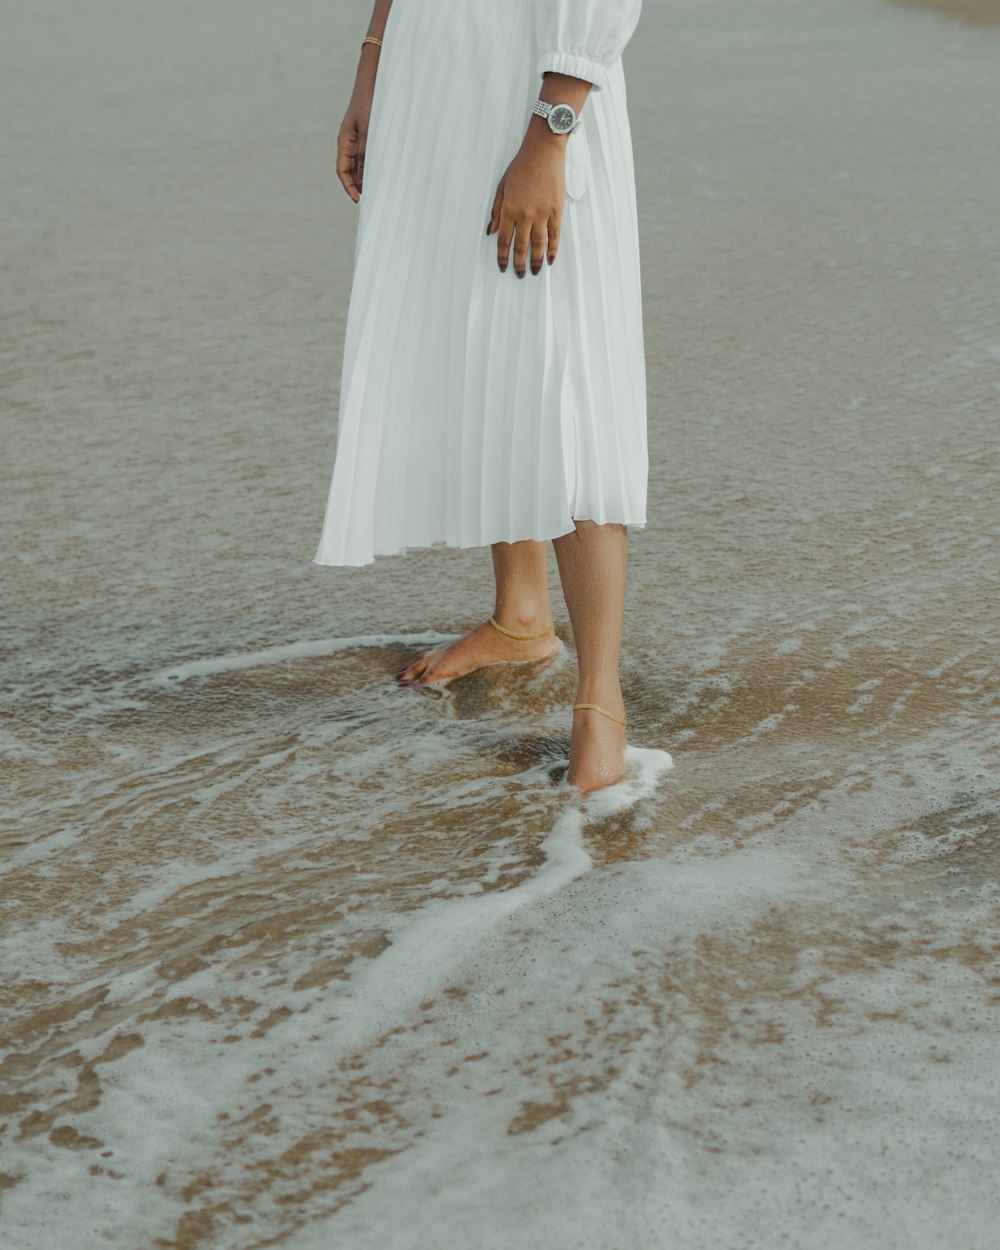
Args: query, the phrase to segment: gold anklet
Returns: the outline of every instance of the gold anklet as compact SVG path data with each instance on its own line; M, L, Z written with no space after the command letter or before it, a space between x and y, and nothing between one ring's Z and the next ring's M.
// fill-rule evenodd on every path
M554 631L551 625L545 629L537 633L520 633L509 629L503 626L492 616L489 619L490 624L501 633L512 638L522 640L530 640L540 638Z
M627 718L618 716L600 706L593 703L578 703L573 705L574 709L591 709L596 710L612 720L624 726Z

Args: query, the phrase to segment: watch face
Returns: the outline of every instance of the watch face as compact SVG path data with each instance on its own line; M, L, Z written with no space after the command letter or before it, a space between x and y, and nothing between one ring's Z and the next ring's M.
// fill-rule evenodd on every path
M552 109L549 118L550 127L557 133L563 134L571 130L575 122L575 115L573 109L567 105L558 105Z

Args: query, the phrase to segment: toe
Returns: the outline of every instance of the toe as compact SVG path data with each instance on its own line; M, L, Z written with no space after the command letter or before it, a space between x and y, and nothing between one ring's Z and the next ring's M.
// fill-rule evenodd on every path
M432 658L420 666L409 683L413 686L424 687L434 684L443 679L439 670L439 666Z
M429 652L425 651L413 658L396 673L396 679L405 682L410 682L415 676L426 668Z
M405 671L403 683L411 685L418 684L427 674L431 666L433 658L433 652L427 652L413 660Z

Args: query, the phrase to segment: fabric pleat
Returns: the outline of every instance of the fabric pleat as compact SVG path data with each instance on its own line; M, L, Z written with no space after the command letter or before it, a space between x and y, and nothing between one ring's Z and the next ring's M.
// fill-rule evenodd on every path
M395 0L389 15L373 98L344 347L335 461L315 564L364 566L378 556L441 543L458 548L561 536L582 518L640 527L646 523L646 391L633 159L621 62L611 65L601 90L590 92L581 129L567 141L567 190L558 260L523 279L497 269L497 237L484 234L498 183L521 143L539 88L535 0Z

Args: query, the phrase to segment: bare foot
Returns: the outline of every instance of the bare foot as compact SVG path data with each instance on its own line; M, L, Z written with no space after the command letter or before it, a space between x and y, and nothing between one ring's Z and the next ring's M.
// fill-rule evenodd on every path
M621 781L625 775L626 728L593 709L574 710L570 749L570 764L566 779L569 784L586 793ZM617 715L626 715L620 701L616 703L601 703Z
M553 631L537 639L525 640L513 639L502 634L486 621L456 641L434 647L420 654L395 675L400 685L424 686L451 681L483 667L504 663L521 663L536 662L550 658L562 650L562 644ZM534 632L529 626L520 632Z

